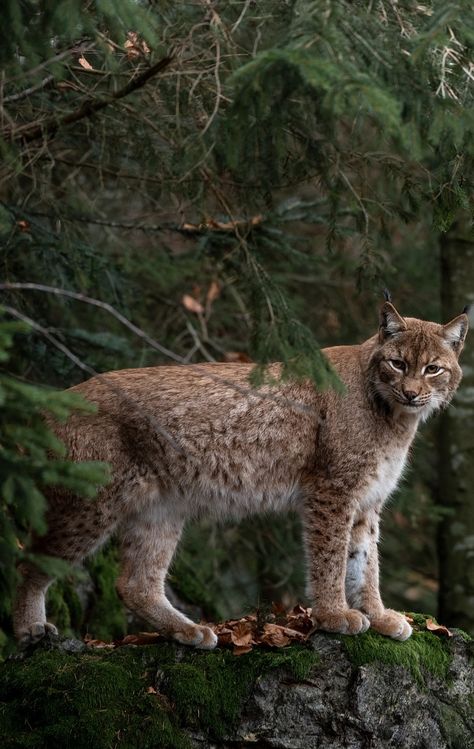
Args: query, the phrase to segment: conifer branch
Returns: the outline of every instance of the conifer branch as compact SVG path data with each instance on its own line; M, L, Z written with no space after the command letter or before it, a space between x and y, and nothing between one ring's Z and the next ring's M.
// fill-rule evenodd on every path
M119 100L140 89L153 77L169 66L173 59L172 55L163 58L134 78L116 92L104 99L89 99L83 102L79 108L59 119L48 120L39 124L34 124L7 131L5 135L5 139L18 140L29 143L40 138L52 138L61 127L72 124L89 117L105 108L114 102Z

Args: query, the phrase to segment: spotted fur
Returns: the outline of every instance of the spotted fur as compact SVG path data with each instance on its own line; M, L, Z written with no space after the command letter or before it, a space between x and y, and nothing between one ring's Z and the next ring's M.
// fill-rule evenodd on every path
M72 388L97 405L96 415L73 414L65 425L52 425L74 461L99 460L111 463L113 480L100 491L96 501L86 501L59 489L49 491L48 532L33 543L33 550L78 563L115 533L121 548L121 572L116 586L125 604L157 630L181 642L203 648L214 648L217 639L209 627L195 624L171 606L165 595L165 578L185 521L204 515L220 519L291 507L302 513L309 588L316 625L325 630L355 634L370 627L402 641L412 632L402 615L384 608L379 592L377 547L380 513L387 496L396 488L420 420L450 401L462 377L458 361L468 324L464 313L446 326L401 316L388 301L382 307L379 333L360 345L330 348L324 352L345 385L346 392L318 391L311 382L293 382L251 390L248 379L252 364L212 364L134 369L107 373ZM52 579L29 563L22 565L14 617L15 633L21 642L36 639L55 626L46 622L44 596ZM275 377L280 365L271 365Z

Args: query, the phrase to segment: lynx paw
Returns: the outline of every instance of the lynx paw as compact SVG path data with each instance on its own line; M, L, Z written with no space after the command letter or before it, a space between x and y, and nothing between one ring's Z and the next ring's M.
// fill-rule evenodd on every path
M183 644L193 646L200 649L212 650L217 646L217 637L210 627L199 625L194 625L173 633L173 638Z
M54 624L47 622L35 622L20 633L18 641L20 648L25 648L38 642L48 633L55 635L58 635L58 631Z
M351 635L359 634L366 631L370 625L369 619L359 611L354 609L349 609L342 611L313 613L315 624L317 628L325 631Z
M392 638L401 641L408 639L412 633L412 628L402 614L390 609L385 609L381 615L370 617L370 625L373 629L381 634Z

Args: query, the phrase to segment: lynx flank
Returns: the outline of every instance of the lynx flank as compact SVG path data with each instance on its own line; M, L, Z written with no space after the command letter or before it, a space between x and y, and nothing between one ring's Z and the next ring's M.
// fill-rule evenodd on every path
M327 348L325 353L347 388L343 395L333 391L318 392L310 382L293 382L251 391L248 379L252 364L210 364L123 370L96 377L73 388L98 406L96 415L73 415L65 425L54 425L74 461L97 460L110 462L114 480L100 492L97 501L85 501L59 489L49 493L48 534L34 541L33 550L79 563L114 533L120 542L121 570L116 586L124 603L157 630L183 643L211 650L217 643L211 628L193 623L169 603L165 596L165 578L185 521L205 514L223 518L294 507L302 514L307 561L308 585L316 625L326 631L357 634L370 628L401 641L409 637L412 630L402 615L383 606L379 591L377 543L380 511L400 478L419 422L449 403L462 377L458 360L469 325L465 313L445 325L402 317L388 301L381 308L379 332L361 345ZM15 633L22 644L33 641L56 628L46 621L44 598L52 579L27 562L21 566L22 581L18 589L14 616Z

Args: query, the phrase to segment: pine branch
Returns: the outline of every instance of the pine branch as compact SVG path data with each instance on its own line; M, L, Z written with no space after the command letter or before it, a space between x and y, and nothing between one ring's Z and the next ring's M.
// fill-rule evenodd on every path
M24 90L8 96L3 99L3 103L6 104L13 102L22 100L26 98L40 90L43 90L49 86L55 81L55 77L53 75L49 75L36 84Z
M80 107L59 120L55 119L38 124L29 125L24 128L6 130L5 139L20 140L25 143L29 143L40 138L52 138L61 127L72 124L89 117L105 108L114 102L119 100L140 89L153 77L169 66L173 59L172 55L161 59L155 64L130 81L123 87L105 99L89 100L84 101Z
M141 231L145 233L164 232L176 232L186 236L208 232L221 233L234 233L239 229L250 231L263 223L264 217L260 214L248 219L235 219L228 221L220 221L209 217L198 224L185 222L180 225L168 223L160 224L144 224L133 222L124 222L85 216L80 214L56 214L40 211L20 211L16 207L0 202L3 205L17 217L31 216L50 219L91 224L117 229L136 231Z

